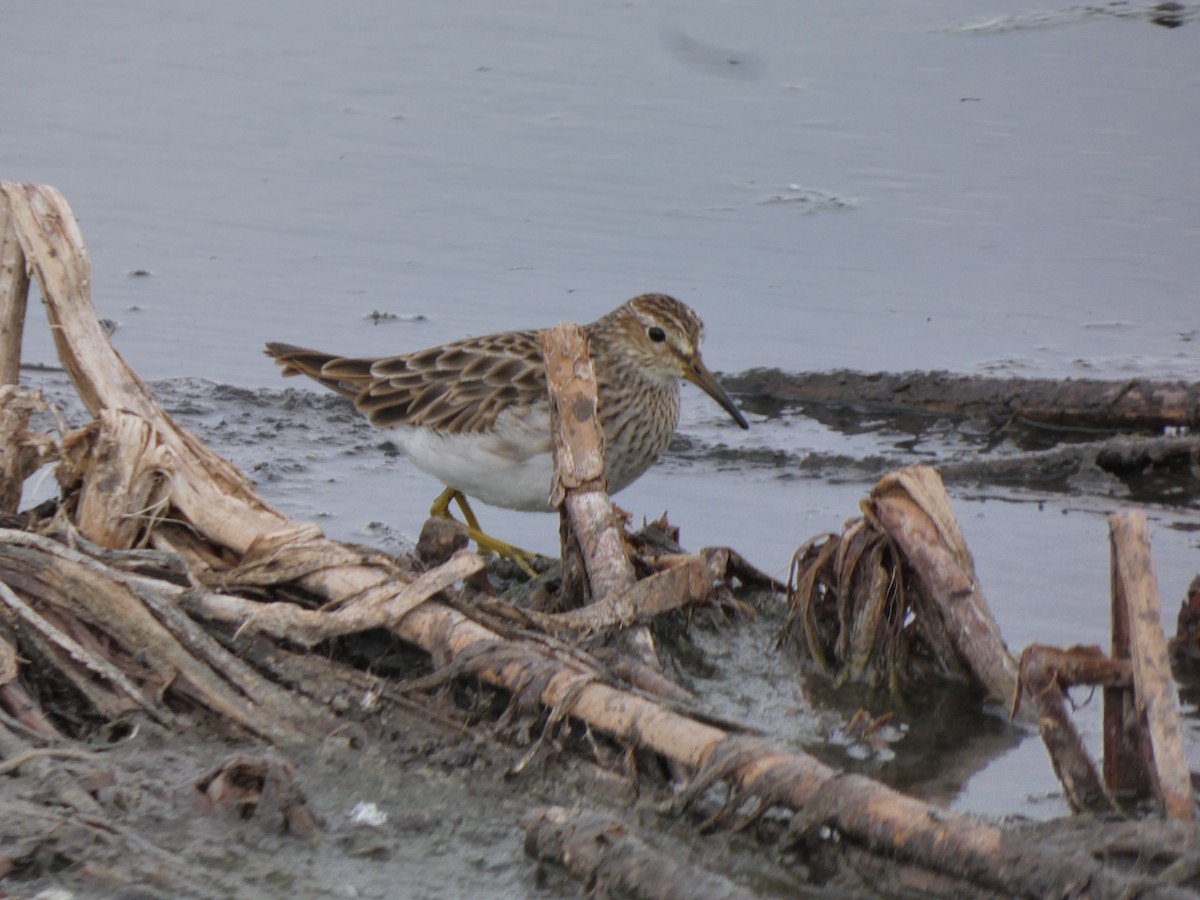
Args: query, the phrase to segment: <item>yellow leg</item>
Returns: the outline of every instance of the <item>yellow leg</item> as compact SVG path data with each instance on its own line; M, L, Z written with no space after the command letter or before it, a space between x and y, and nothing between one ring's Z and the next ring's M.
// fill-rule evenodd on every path
M453 500L457 504L465 520L468 537L475 541L480 550L495 553L514 562L529 576L536 577L537 573L528 562L527 553L513 546L498 540L483 532L477 519L467 500L466 496L459 491L448 487L440 494L431 507L430 515L436 518L453 519L449 506Z

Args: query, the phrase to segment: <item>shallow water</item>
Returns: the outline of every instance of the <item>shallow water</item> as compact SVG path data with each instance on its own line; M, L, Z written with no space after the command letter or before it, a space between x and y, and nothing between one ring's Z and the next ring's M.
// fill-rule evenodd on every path
M1050 7L1007 1L977 12L957 3L822 2L559 4L553 2L357 4L109 1L10 2L0 43L0 178L55 184L73 204L93 259L93 295L122 355L161 392L169 409L255 478L268 500L293 517L316 520L332 536L397 546L414 537L439 486L385 450L384 438L307 402L266 429L259 403L278 409L284 387L260 347L270 338L360 355L393 353L487 331L594 318L640 290L666 290L698 308L709 326L705 357L714 370L945 369L971 373L1200 379L1200 152L1200 26L1193 3L1180 29L1151 25L1147 4ZM753 430L741 434L707 398L689 388L677 451L617 499L638 518L669 510L687 545L731 544L779 577L798 543L853 516L870 480L804 475L797 463L810 455L930 463L973 450L932 431L917 441L884 428L847 433L792 413L752 416ZM951 488L983 585L1010 646L1108 642L1106 514L1124 503L1103 484L1065 494ZM1046 816L1064 812L1039 744L1026 739L947 793L956 808ZM1194 494L1147 506L1167 622L1196 568L1200 510ZM535 550L554 551L557 529L551 517L486 510L488 529ZM27 361L53 358L41 325L28 329ZM1200 768L1195 718L1188 723L1193 768ZM1096 712L1081 713L1095 745Z

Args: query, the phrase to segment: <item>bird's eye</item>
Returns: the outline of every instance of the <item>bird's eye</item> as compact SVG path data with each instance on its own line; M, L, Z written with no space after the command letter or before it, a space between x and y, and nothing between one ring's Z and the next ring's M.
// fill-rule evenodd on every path
M666 338L665 332L661 327L653 326L648 331L648 336L652 341L662 343Z

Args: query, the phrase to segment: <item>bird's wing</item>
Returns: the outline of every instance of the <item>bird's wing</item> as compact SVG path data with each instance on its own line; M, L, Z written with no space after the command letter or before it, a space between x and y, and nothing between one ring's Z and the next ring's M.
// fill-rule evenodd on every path
M548 403L545 369L537 331L522 331L468 339L403 355L378 359L349 359L280 344L268 344L268 351L284 369L284 375L304 374L353 399L356 405L379 429L402 425L431 428L445 434L490 432L500 413Z

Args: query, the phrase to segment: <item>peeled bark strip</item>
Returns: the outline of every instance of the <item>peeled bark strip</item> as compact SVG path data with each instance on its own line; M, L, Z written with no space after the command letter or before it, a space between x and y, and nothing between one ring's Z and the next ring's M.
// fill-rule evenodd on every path
M1129 510L1109 517L1112 548L1113 601L1126 607L1137 714L1145 735L1143 750L1160 810L1169 818L1190 820L1194 818L1194 804L1190 774L1184 752L1177 693L1170 668L1156 581L1150 556L1148 529L1145 514Z
M643 841L625 824L610 818L559 807L545 807L533 811L522 820L526 853L540 860L551 860L565 867L596 896L620 895L665 900L750 900L757 895L722 877L701 869L685 866Z
M962 659L995 702L1012 704L1018 686L1017 669L984 598L971 555L937 472L930 467L912 467L884 477L871 492L869 506L870 516L881 524L897 545L923 585L927 595L936 605Z
M849 679L901 691L928 679L949 676L980 686L996 704L1012 705L1018 675L978 584L974 564L937 471L917 466L884 476L861 505L864 516L847 524L841 535L819 535L805 542L794 554L788 588L789 614L783 634L827 676L839 684ZM1033 719L1032 710L1017 705L1017 713Z
M257 602L230 595L179 589L177 600L188 611L207 620L236 625L239 633L264 633L309 648L334 637L379 628L393 628L411 611L438 593L482 570L485 564L479 554L461 550L446 563L426 573L398 591L394 585L358 598L349 599L334 610L307 610L289 602Z

